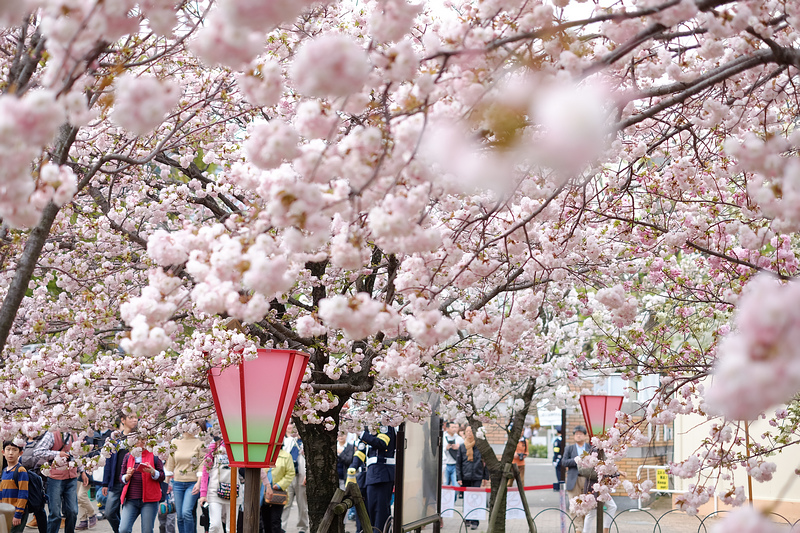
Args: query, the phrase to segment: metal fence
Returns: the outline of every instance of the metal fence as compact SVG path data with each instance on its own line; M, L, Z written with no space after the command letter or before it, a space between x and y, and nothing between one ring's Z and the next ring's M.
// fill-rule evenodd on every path
M663 512L633 508L618 513L613 517L605 513L610 532L619 533L708 533L727 511L717 511L705 516L693 516L677 509L670 509ZM583 530L583 518L572 518L568 513L557 507L532 509L534 529L533 533L579 533L583 531L594 533L595 527L593 519L588 529ZM459 508L449 508L442 511L452 511L454 516L449 518L444 518L442 532L447 533L471 533L470 522L475 520L476 516L484 515L488 518L489 508L474 509L469 515L463 515ZM526 520L506 520L506 533L522 533L530 531ZM786 525L787 532L800 524L800 520L793 522L784 516L777 513L769 513L775 523ZM477 533L485 533L488 519L480 521L481 525L477 529ZM508 508L507 511L523 509Z

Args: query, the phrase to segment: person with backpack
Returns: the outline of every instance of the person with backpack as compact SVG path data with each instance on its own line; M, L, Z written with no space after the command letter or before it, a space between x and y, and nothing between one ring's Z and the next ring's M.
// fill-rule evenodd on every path
M450 422L445 425L445 432L443 440L444 453L443 454L443 463L445 467L443 486L457 487L456 466L459 448L464 442L463 438L457 433L459 426L457 422ZM460 493L454 492L454 503Z
M34 455L35 450L45 433L31 439L26 442L19 460L23 467L27 470L29 479L28 496L28 513L33 515L33 519L28 523L27 527L32 528L38 528L38 533L47 533L47 515L45 506L47 500L45 484L40 474L41 463L39 463Z
M28 515L27 505L28 493L28 471L18 462L23 448L22 442L4 441L3 446L3 455L8 465L3 471L0 480L0 502L14 505L15 511L13 516L11 533L20 533L24 530Z
M47 491L49 512L47 523L47 533L58 533L61 526L62 512L65 522L65 533L74 533L78 514L77 486L79 476L84 483L88 483L88 479L85 473L76 466L69 465L71 457L70 451L73 445L79 446L80 442L76 444L77 436L72 432L53 431L45 434L39 442L34 451L34 456L39 463L50 462L50 467L47 472Z

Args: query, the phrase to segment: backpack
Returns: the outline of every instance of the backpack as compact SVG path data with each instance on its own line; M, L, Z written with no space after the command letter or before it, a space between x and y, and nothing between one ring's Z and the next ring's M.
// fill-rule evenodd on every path
M41 435L26 443L19 458L19 462L28 472L39 470L46 461L39 461L34 457L34 453L46 433L42 433Z
M41 477L36 473L26 469L28 476L28 492L27 507L32 510L43 510L48 499ZM14 471L13 478L15 484L18 488L19 465Z

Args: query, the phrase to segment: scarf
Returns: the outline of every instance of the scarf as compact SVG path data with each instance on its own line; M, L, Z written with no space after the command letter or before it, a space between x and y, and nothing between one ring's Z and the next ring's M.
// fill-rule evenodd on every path
M474 456L473 449L475 444L475 440L474 435L470 434L469 435L465 435L464 440L465 447L467 451L467 457L469 461L474 461Z

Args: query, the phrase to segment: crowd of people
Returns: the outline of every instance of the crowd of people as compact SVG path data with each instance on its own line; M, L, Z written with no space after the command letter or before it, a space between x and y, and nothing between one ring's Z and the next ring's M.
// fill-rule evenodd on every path
M81 440L74 432L51 431L24 442L20 438L3 444L4 467L0 481L0 501L15 505L12 533L23 533L26 524L42 533L72 533L93 528L99 519L107 519L113 533L131 533L136 522L140 523L142 533L153 533L157 517L160 533L197 533L198 515L206 533L229 531L232 484L242 485L244 479L233 475L224 441L199 438L198 434L188 432L171 441L171 452L165 462L147 449L145 438L138 438L132 450L128 450L130 434L137 429L137 416L120 413L117 433L95 433ZM395 477L396 433L394 427L382 426L374 434L366 429L357 435L340 432L336 445L337 469L340 489L350 481L355 481L361 490L372 526L381 529L390 519ZM309 522L306 489L306 467L303 443L294 426L290 424L275 466L261 471L261 533L285 533L293 504L298 508L296 527L300 533L308 532ZM451 422L446 424L443 439L443 485L456 488L487 487L490 475L470 427ZM565 444L558 427L559 435L553 443L553 461L559 481L565 481L566 489L571 498L590 490L591 482L580 473L576 458L591 452L585 427L576 426L570 444ZM99 453L107 440L112 438L115 450L106 460L101 472L87 473L72 460L73 447L89 445L90 455ZM524 434L518 443L513 459L524 482L524 465L529 449ZM97 485L97 509L90 498L92 484ZM477 529L479 521L467 519L467 528ZM358 533L363 529L359 519L351 513ZM576 517L576 531L581 529L583 518ZM615 511L613 500L607 504L612 515ZM585 523L594 523L590 515Z
M0 483L0 502L14 504L13 533L22 533L26 527L38 529L39 533L72 533L93 528L101 518L106 520L114 533L131 533L138 521L142 533L153 533L157 517L160 533L197 533L198 521L207 533L230 531L230 513L231 483L244 483L237 477L232 479L228 456L223 441L202 438L196 433L185 433L171 442L171 452L165 462L146 448L147 442L142 436L129 448L129 438L137 429L138 417L122 412L118 418L118 432L95 433L81 440L76 433L67 431L49 431L26 441L20 438L3 443L4 466ZM263 472L261 511L263 533L284 533L292 505L296 502L300 517L298 526L303 533L309 528L305 483L305 463L302 442L292 425L288 431L277 466ZM90 450L88 457L99 454L108 439L112 439L115 451L106 459L103 467L94 472L87 472L74 461L73 450L79 446ZM268 499L276 491L290 495L283 503L273 506ZM89 497L94 493L97 504Z

